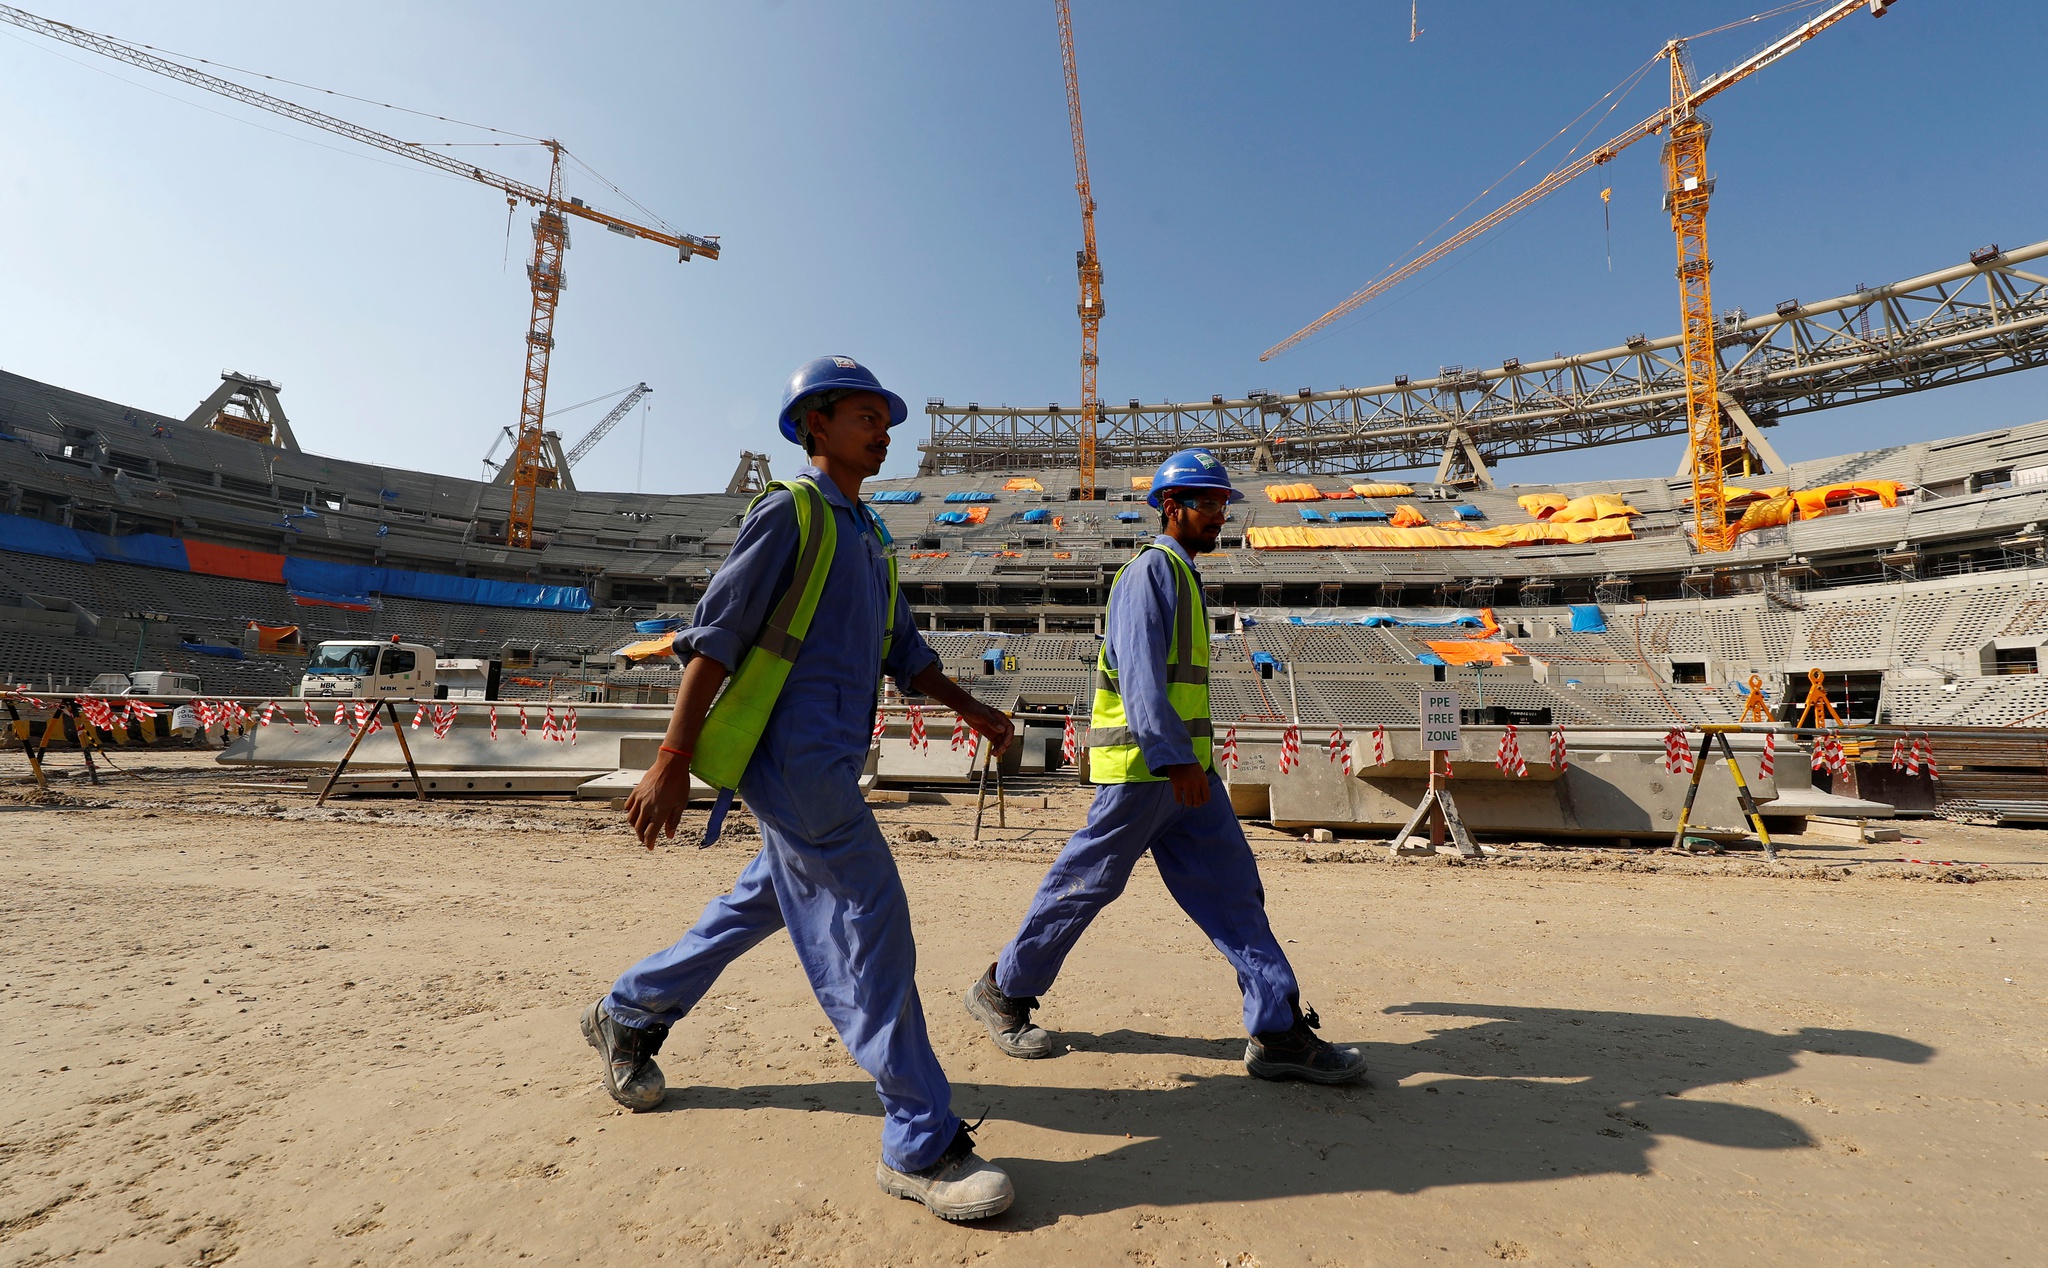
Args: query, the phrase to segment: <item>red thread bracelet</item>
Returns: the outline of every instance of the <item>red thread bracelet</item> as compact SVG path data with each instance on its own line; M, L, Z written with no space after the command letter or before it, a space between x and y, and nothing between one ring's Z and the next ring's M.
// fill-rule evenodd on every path
M659 751L663 753L671 753L687 759L694 755L689 751L665 745L659 746Z

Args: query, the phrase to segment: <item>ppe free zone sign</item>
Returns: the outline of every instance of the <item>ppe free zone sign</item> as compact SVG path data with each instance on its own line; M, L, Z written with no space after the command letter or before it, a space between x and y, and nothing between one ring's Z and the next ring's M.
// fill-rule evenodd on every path
M1426 752L1457 751L1462 747L1460 703L1459 693L1455 687L1425 687L1421 689L1418 715L1422 750Z

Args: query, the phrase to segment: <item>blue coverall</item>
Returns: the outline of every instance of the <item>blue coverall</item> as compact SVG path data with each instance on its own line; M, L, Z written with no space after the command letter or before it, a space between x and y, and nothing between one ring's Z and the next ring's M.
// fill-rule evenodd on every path
M1211 769L1209 801L1197 808L1181 806L1167 781L1101 785L1094 797L1086 826L1071 838L1036 893L1021 928L997 959L996 986L1007 996L1038 996L1048 992L1068 954L1098 912L1121 894L1137 861L1149 848L1168 891L1235 968L1244 998L1243 1022L1250 1035L1291 1028L1299 989L1292 969L1269 927L1256 863L1221 780ZM1166 767L1197 761L1192 739L1168 699L1165 668L1178 600L1172 562L1156 551L1145 551L1125 569L1109 600L1104 643L1108 662L1116 671L1129 727L1152 774L1163 775ZM1156 544L1188 560L1187 554L1172 537L1161 535Z
M883 1160L898 1170L915 1170L934 1162L953 1140L960 1121L950 1110L950 1087L931 1046L914 980L915 950L906 896L892 855L858 785L870 746L879 666L904 686L938 659L915 627L907 600L887 614L887 563L861 508L812 466L801 474L815 480L836 519L837 547L817 613L738 790L760 826L763 845L727 894L711 901L693 928L677 943L626 970L605 1000L607 1012L623 1025L673 1024L691 1010L732 960L786 926L815 995L854 1059L873 1077L884 1108ZM791 493L776 489L743 522L730 555L695 610L694 625L675 636L677 656L708 655L731 670L737 667L793 573L799 538ZM894 622L890 659L881 661L884 619Z

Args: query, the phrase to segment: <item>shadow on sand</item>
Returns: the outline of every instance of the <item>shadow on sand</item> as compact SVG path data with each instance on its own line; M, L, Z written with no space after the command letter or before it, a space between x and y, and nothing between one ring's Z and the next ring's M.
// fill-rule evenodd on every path
M1552 1179L1574 1175L1648 1173L1648 1150L1659 1135L1736 1148L1781 1151L1817 1143L1798 1122L1770 1111L1700 1095L1701 1090L1785 1073L1807 1052L1924 1064L1935 1050L1905 1038L1876 1032L1809 1028L1783 1035L1699 1017L1455 1003L1415 1003L1388 1008L1389 1014L1452 1018L1417 1044L1362 1044L1371 1067L1371 1087L1331 1088L1261 1082L1241 1074L1180 1074L1172 1086L1120 1089L955 1082L955 1108L969 1116L989 1114L979 1150L1011 1172L1024 1199L1000 1225L1029 1228L1063 1214L1092 1214L1141 1205L1163 1206L1376 1190L1407 1193L1443 1186ZM877 1115L880 1107L866 1082L674 1089L663 1109L772 1107ZM1057 1038L1084 1050L1235 1060L1243 1039L1208 1040L1121 1030L1098 1036L1065 1033ZM1081 1160L1049 1161L1004 1157L1002 1119L1103 1140L1104 1149Z

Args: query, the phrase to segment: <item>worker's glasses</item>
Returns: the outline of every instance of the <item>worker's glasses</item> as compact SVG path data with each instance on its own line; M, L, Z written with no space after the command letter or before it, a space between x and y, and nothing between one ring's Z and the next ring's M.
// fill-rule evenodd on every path
M1198 500L1192 500L1175 497L1174 501L1186 509L1203 515L1212 516L1224 513L1229 501L1224 498L1206 498Z

